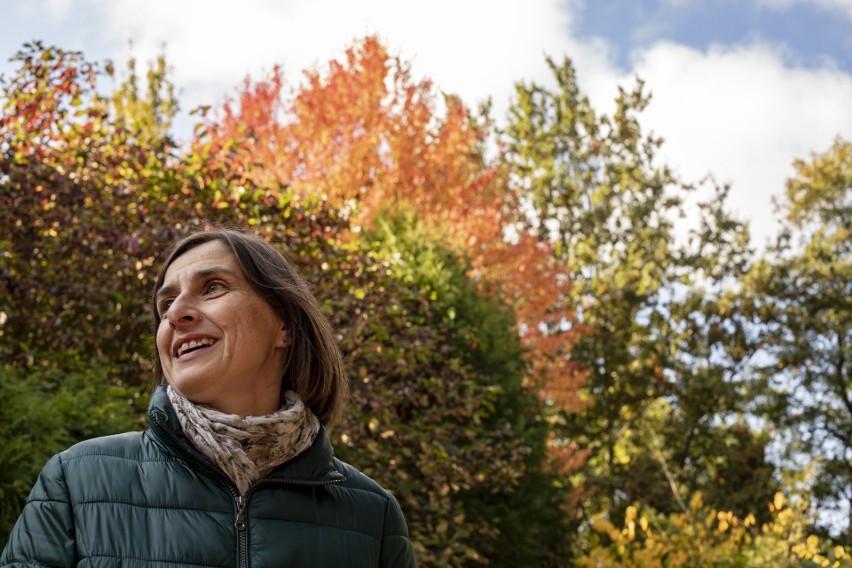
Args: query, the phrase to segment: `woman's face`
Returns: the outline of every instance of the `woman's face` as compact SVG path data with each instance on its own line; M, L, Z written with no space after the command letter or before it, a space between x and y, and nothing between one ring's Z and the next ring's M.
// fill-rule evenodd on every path
M157 346L164 375L169 384L185 397L195 402L208 405L222 412L246 416L268 414L278 410L287 335L284 322L250 285L228 247L220 241L211 241L191 249L174 260L165 273L163 284L157 292L157 308L161 318L156 337Z

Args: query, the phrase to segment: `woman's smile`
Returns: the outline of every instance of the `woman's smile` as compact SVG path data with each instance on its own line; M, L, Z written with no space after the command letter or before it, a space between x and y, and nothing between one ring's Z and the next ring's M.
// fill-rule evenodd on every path
M176 343L176 347L173 351L176 358L184 360L192 354L203 351L217 343L217 339L206 337L195 337L191 336L180 339Z

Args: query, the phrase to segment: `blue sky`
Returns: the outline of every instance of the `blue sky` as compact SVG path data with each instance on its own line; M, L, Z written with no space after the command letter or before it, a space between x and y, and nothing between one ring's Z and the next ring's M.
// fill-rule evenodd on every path
M746 44L756 41L763 41L785 47L789 62L812 68L823 66L829 61L852 73L852 18L848 14L851 4L847 4L845 18L842 9L833 9L817 3L799 3L777 6L742 0L720 0L697 2L667 2L643 0L608 0L586 3L578 12L576 31L579 38L604 37L617 48L617 64L624 69L630 69L630 53L637 49L646 48L658 41L666 40L705 50L714 44Z
M576 66L580 85L598 111L611 112L618 85L630 87L639 75L654 97L640 119L644 128L666 139L659 159L693 182L708 174L732 185L729 207L752 224L753 242L760 247L777 229L770 199L783 191L785 180L793 174L792 161L827 149L837 135L852 140L852 0L409 0L311 0L28 0L0 0L0 74L12 70L7 60L26 40L37 39L65 48L83 50L88 59L124 61L132 52L143 64L164 51L170 63L184 113L201 104L220 104L246 76L259 78L279 63L292 83L300 81L301 71L339 56L356 39L376 33L392 52L411 62L414 78L430 77L438 89L459 94L470 107L490 97L498 123L505 117L516 80L551 84L543 56L569 56ZM177 135L188 134L190 121L183 115Z

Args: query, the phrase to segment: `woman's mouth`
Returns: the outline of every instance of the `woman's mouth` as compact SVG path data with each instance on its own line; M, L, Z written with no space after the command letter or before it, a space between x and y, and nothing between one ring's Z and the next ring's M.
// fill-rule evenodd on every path
M216 343L217 340L210 338L198 338L200 339L191 340L180 344L176 353L176 357L179 359L186 354L198 351L211 346Z

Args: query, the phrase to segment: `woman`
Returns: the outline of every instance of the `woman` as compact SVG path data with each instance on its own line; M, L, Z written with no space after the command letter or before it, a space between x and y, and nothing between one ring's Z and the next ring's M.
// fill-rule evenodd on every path
M277 250L258 237L232 230L196 233L177 243L158 274L153 305L157 356L154 391L149 408L149 430L89 440L53 457L41 472L0 560L0 565L54 566L180 566L409 567L417 564L398 502L370 478L335 458L325 429L340 413L348 383L331 328L303 280Z

